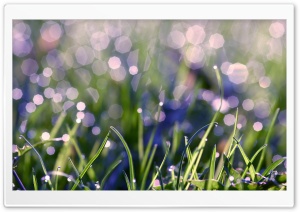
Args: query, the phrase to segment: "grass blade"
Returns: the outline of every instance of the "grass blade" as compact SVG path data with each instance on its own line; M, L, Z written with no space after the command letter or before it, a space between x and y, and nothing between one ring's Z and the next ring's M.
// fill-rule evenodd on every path
M211 186L211 190L224 190L224 186L219 182L217 180L211 179L213 180L192 180L188 182L194 185L200 189L200 190L204 190L210 182Z
M55 190L58 190L58 178L59 174L58 173L60 169L60 165L57 169L57 172L55 178Z
M22 135L21 134L19 138L23 138L32 149L34 150L38 157L42 166L43 171L45 175L45 176L49 176L44 163L42 158L38 152L32 144ZM53 189L53 187L50 179L48 180L47 181L52 191Z
M65 121L66 113L64 112L62 112L59 116L55 124L50 133L50 137L53 138L56 136L63 123L64 119Z
M183 178L183 182L186 182L189 174L192 169L191 177L188 179L191 180L194 174L198 170L196 170L200 162L203 152L204 148L206 144L206 140L213 127L218 116L220 112L222 106L224 93L222 80L219 69L216 67L214 67L215 73L216 73L217 81L219 89L220 97L220 105L218 109L214 115L211 122L210 123L208 128L204 134L198 146L194 152L192 157L192 161L195 161L196 159L196 162L192 162L193 165L188 166L186 170Z
M158 177L160 182L161 188L161 190L164 190L164 186L161 172L159 168L160 167L155 166L157 167L155 167L157 172L158 172Z
M254 154L250 160L250 164L253 164L253 162L257 156L263 149L267 147L267 144L264 145L257 150L255 154ZM243 178L245 177L247 172L249 168L249 166L247 165L242 175L242 179Z
M121 134L112 126L110 128L113 130L120 139L123 144L123 146L124 146L127 153L129 164L130 177L130 181L131 189L134 190L135 190L135 186L134 169L133 162L131 153L129 148L126 142Z
M282 158L280 159L279 159L267 167L262 174L262 176L266 177L269 173L273 170L283 162L284 162L286 158Z
M144 156L144 146L143 141L144 143L143 138L143 120L142 115L143 114L139 113L138 122L138 149L139 159L141 162Z
M153 161L154 156L157 148L157 144L154 145L154 146L148 162L145 170L143 176L141 186L141 188L139 189L144 190L146 181L151 165Z
M71 190L75 190L78 185L80 181L91 166L93 163L99 156L103 150L110 134L110 131L109 131L101 145L95 155L92 157L83 170L80 174L78 178L76 179L75 183L72 188Z
M234 138L237 144L237 146L239 149L245 162L247 167L249 167L250 174L252 181L256 181L255 180L256 173L252 163L251 162L244 151L239 142L239 141Z
M26 190L26 189L23 184L16 171L14 169L13 171L13 175L15 179L18 183L22 189L22 190Z
M33 180L34 190L38 190L38 187L36 175L34 168L32 168L32 169Z
M81 188L85 187L84 186L82 179L81 180L80 175L78 171L70 157L68 157L68 159L70 163L76 174L76 177L80 179Z
M108 170L102 180L100 184L100 189L103 189L106 181L107 179L110 175L115 169L122 161L122 160L117 159L108 169Z
M159 167L159 170L161 170L163 165L164 165L166 159L168 155L170 148L171 145L170 142L166 142L167 147L165 155L161 164ZM158 174L158 172L156 172L156 173L152 179L152 180L147 190L151 190L150 189L154 183L156 178L157 178ZM174 171L173 172L174 174Z
M270 139L271 134L275 124L275 122L279 113L279 108L277 108L273 117L268 131L267 134L264 144L268 144ZM256 171L259 172L262 166L262 162L263 163L266 152L266 149L264 149L262 153L258 164L256 168Z
M238 107L236 110L235 121L234 125L233 130L229 138L227 143L226 144L223 152L222 153L222 154L226 154L228 158L229 153L231 152L232 146L234 143L233 137L235 136L237 127L238 117ZM216 171L215 175L216 173L217 180L220 180L221 177L223 172L224 162L223 157L220 158Z
M123 172L125 179L128 191L129 190L131 190L131 188L129 180L127 175L125 171L123 169Z
M150 152L153 142L155 134L157 129L159 117L160 117L161 107L163 105L159 104L158 106L158 110L157 114L158 114L156 123L154 128L151 134L150 138L146 147L145 153L141 163L140 173L141 175L144 171L146 167L146 163L148 159Z
M195 136L205 129L205 128L210 126L211 122L210 124L208 124L204 126L195 132L192 137L188 140L187 144L184 149L182 153L180 162L179 169L177 177L177 182L176 186L177 190L179 189L180 179L180 177L182 169L183 162L186 154L187 148L189 147L193 140ZM194 162L192 157L192 160L188 167L192 166ZM183 184L185 183L183 180ZM215 124L217 124L216 121Z
M188 160L188 164L190 164L192 160L192 154L190 148L188 147L186 151L187 158ZM198 180L198 176L196 172L194 175L194 179L197 180ZM188 141L188 139L185 135L185 145L187 145Z
M214 180L215 167L216 155L216 145L214 145L214 147L212 155L210 160L210 164L209 173L208 182L206 188L206 190L212 190L212 180Z
M173 139L171 151L171 156L174 160L174 157L178 148L179 144L179 129L178 122L176 122L174 126L173 133Z

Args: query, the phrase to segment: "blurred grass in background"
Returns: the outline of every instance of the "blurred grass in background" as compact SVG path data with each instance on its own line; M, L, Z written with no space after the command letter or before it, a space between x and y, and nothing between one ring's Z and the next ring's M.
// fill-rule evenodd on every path
M157 145L154 161L158 166L163 159L167 141L171 142L170 153L165 163L167 167L178 166L184 146L184 136L190 136L200 128L210 122L213 115L220 105L217 80L212 67L216 65L221 71L224 89L224 101L217 121L219 125L209 135L199 167L200 171L209 163L211 151L216 143L217 156L222 154L235 122L235 110L239 109L237 128L239 135L244 135L241 143L247 155L253 155L264 143L275 109L280 108L262 166L262 170L275 160L286 155L286 49L285 22L280 20L276 21L213 21L209 20L195 21L153 21L141 20L137 21L47 20L15 20L13 34L13 144L22 148L26 143L18 138L22 133L33 145L43 140L55 139L37 148L42 157L49 172L54 171L60 166L60 171L69 175L59 180L58 189L68 189L72 187L70 176L77 177L74 170L68 161L69 156L80 172L95 153L108 132L111 125L117 128L127 142L133 157L137 179L141 180L140 172L141 154L139 155L139 140L146 146L158 121L157 129L152 142ZM127 189L122 170L128 171L128 162L124 148L116 135L112 134L109 138L103 151L83 180L96 189L98 181L102 179L111 165L122 159L122 161L108 178L104 189ZM33 189L32 167L34 168L41 190L44 174L37 156L33 151L29 151L19 158L16 170L27 189ZM241 154L236 153L233 163L234 168L245 168ZM156 170L151 167L147 183ZM163 176L168 175L168 168L161 170ZM283 172L286 167L282 165L278 169ZM161 112L157 112L162 102ZM191 149L195 148L196 143L191 145ZM17 151L14 145L14 157ZM259 157L253 163L258 164ZM144 132L139 132L141 125ZM14 181L15 189L19 188ZM200 133L198 140L204 135Z

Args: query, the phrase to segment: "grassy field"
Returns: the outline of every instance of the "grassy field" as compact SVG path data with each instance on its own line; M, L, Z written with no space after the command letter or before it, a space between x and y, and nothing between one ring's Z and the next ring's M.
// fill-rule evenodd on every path
M13 78L13 138L13 190L286 190L286 80L285 23L280 21L73 21L28 21L15 21L13 32Z

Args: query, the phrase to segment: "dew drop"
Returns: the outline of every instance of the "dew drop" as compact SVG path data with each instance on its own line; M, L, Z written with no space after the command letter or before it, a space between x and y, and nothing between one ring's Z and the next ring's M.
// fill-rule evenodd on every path
M62 167L58 166L57 170L58 172L61 168Z
M160 101L159 106L163 106L163 102L161 102Z
M19 139L22 139L22 136L20 134Z
M50 181L50 176L48 175L46 175L45 177L45 181L46 183L49 179Z
M69 182L71 182L71 177L68 177L67 180Z
M137 182L136 181L136 179L133 179L133 183Z
M213 69L215 69L216 71L217 67L216 64L215 66L214 64Z

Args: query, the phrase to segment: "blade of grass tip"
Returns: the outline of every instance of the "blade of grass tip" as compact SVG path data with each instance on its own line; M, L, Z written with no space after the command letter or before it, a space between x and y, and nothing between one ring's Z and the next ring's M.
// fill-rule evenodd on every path
M221 77L220 72L217 66L212 67L214 68L216 74L218 86L219 87L220 99L220 105L218 109L214 115L210 124L208 128L202 138L196 149L197 151L194 152L192 157L192 161L196 160L195 164L193 161L193 166L188 166L186 170L183 178L183 182L187 182L187 178L192 169L192 173L191 176L189 179L188 185L190 184L190 180L191 181L194 174L198 170L196 170L200 162L206 142L208 136L211 131L214 124L219 114L222 107L223 102L223 98L224 94L222 78Z
M211 122L210 124L208 124L202 127L195 132L189 140L188 141L186 146L185 144L185 147L182 153L180 162L179 167L177 178L177 182L176 186L177 190L179 189L180 179L182 168L183 163L186 153L188 147L189 147L193 140L195 136L205 129L205 128L210 126ZM193 165L191 162L188 167ZM192 163L193 161L193 157L191 161ZM215 124L217 124L216 121Z
M126 183L128 191L129 190L131 190L131 186L127 175L125 171L123 169L123 173Z
M237 146L239 149L246 164L246 166L249 166L250 176L253 182L254 180L255 182L256 174L255 170L253 166L253 165L244 151L238 140L234 137L235 140L237 144Z
M122 160L117 159L108 169L108 170L102 180L100 184L100 189L102 190L104 187L105 183L107 179L110 175L115 169L122 161Z
M159 167L159 170L161 170L163 165L164 165L165 161L168 156L168 155L170 148L171 145L170 142L167 141L166 144L167 148L162 162ZM157 178L158 174L158 172L156 172L156 173L152 179L152 180L147 190L150 190L151 186L152 187L154 183L156 178ZM174 171L173 172L174 174Z
M206 190L211 190L212 188L212 180L214 180L215 167L216 155L216 145L214 145L214 147L213 152L211 157L210 162L209 174L208 181L207 185Z
M267 134L264 144L268 144L270 139L271 134L275 124L280 109L278 108L277 108L273 117L268 131ZM259 172L262 166L262 162L263 163L266 152L266 149L264 149L259 160L258 164L256 168L256 172Z
M171 156L174 160L174 157L178 148L179 144L179 129L178 122L176 122L174 126L173 133L173 139L171 151Z
M138 110L139 115L138 118L138 149L139 159L141 162L144 156L144 146L143 141L144 143L143 138L143 125L142 110L140 107Z
M80 175L76 167L70 157L68 157L68 159L71 165L75 172L76 176L76 177L80 179L80 185L82 189L84 186L82 179L81 180Z
M55 178L55 190L58 190L58 178L59 174L58 173L60 170L60 166L57 167L57 172Z
M128 158L129 163L130 177L130 181L131 189L134 190L135 190L135 183L134 172L134 168L132 156L129 148L126 142L123 137L118 131L118 130L113 127L113 126L109 127L113 130L120 139L126 151Z
M186 151L187 158L188 160L188 164L190 164L192 159L192 154L190 148L188 147ZM188 143L188 137L185 136L185 145L189 144ZM194 179L197 180L198 180L198 177L197 173L194 173Z
M162 176L161 171L160 171L158 166L155 167L157 172L158 172L158 177L160 182L161 188L161 190L164 190L164 186Z
M263 177L265 177L273 170L283 162L287 159L285 157L277 160L266 168L262 174Z
M100 146L98 150L95 155L91 158L81 173L80 172L79 178L77 178L72 188L71 189L71 190L75 190L78 185L80 181L91 166L93 163L99 156L103 150L105 146L107 141L110 134L110 131L109 131L106 136L104 140Z
M156 122L154 128L152 132L145 151L144 156L141 163L140 173L141 175L144 171L146 166L146 163L148 159L153 142L156 131L157 130L158 122L160 116L161 108L163 105L163 104L161 101L158 106L158 110L157 114L158 114Z
M44 163L42 158L38 152L30 142L22 135L20 135L19 138L22 139L22 137L33 150L34 150L38 157L42 166L43 171L45 175L45 177L49 177L50 178L47 171ZM50 179L47 180L47 181L51 189L52 191L53 189L53 187Z
M248 164L253 164L254 161L257 156L263 149L267 147L267 144L265 144L257 150L250 160L250 163ZM242 178L244 178L245 177L247 172L249 168L249 166L246 166L246 167L241 177Z
M238 117L238 108L236 108L235 122L234 125L233 130L229 138L227 143L226 144L222 154L224 153L228 158L228 154L231 152L232 146L235 142L233 140L234 135L235 137L237 127ZM220 159L215 173L216 175L217 180L219 181L222 175L224 166L224 161L222 156Z
M16 181L17 181L20 186L22 190L26 190L26 188L24 186L17 173L14 169L13 171L13 175Z
M151 154L146 167L142 178L142 181L140 189L143 190L144 190L146 182L146 178L147 179L150 168L153 161L154 156L157 148L157 144L154 145L154 146Z
M37 182L36 175L34 168L32 168L33 181L34 189L34 190L38 190L38 186Z

